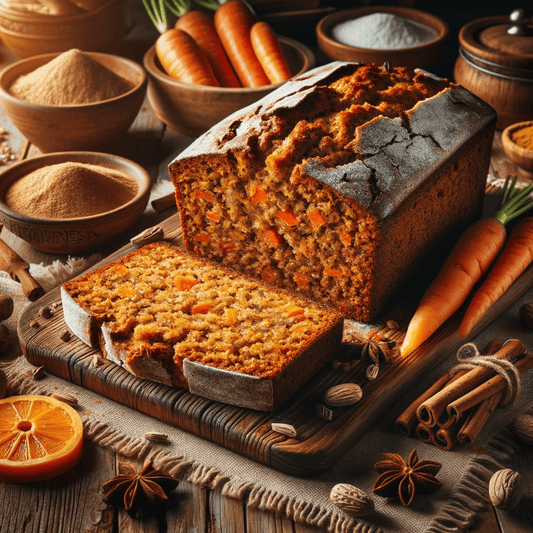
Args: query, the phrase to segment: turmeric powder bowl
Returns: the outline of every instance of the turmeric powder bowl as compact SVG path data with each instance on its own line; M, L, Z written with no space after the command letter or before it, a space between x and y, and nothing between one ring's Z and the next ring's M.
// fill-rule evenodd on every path
M519 173L524 177L529 179L533 178L533 121L526 121L513 124L504 129L502 133L502 145L505 153L513 163L519 167Z
M147 74L141 65L132 60L111 54L91 52L83 52L74 49L66 52L45 54L22 59L7 66L0 73L0 101L8 117L16 128L43 153L67 151L106 151L121 138L125 135L139 112L146 94L147 84ZM84 59L84 68L60 69L61 65L54 64L55 70L44 74L53 74L57 71L67 79L74 77L76 81L89 79L92 73L88 71L87 63L93 66L95 62L107 71L127 83L127 88L111 97L106 96L88 103L64 104L37 103L32 98L32 87L28 87L29 100L13 94L12 87L22 78L26 79L30 78L33 83L33 89L41 91L46 85L40 70L50 66L58 56L64 57L78 51ZM67 93L71 85L66 80L62 91L61 77L44 78L55 88L49 94ZM88 84L84 92L98 91L97 84ZM72 61L73 66L78 67L80 63Z
M8 230L38 250L55 254L75 254L97 250L122 234L142 215L148 202L151 186L150 176L144 168L132 161L115 155L95 152L60 152L29 158L9 166L0 175L0 220ZM39 174L50 178L49 184L38 183L31 192L42 196L42 204L47 203L47 199L55 195L54 206L50 201L50 215L46 217L46 207L40 206L39 215L33 215L35 203L19 193L23 179ZM97 192L102 198L82 199L83 205L76 211L72 206L72 196L67 196L69 206L57 205L68 193L68 184L64 180L70 176L66 171L72 172L70 167L81 168L88 174L70 175L74 185L78 185L80 198ZM114 176L113 183L102 185L102 181L91 184L79 181L86 176L97 176ZM52 172L63 172L62 181L54 178ZM121 197L121 201L110 203L110 196ZM21 208L17 212L13 206L26 205L27 209ZM100 206L107 210L98 213Z

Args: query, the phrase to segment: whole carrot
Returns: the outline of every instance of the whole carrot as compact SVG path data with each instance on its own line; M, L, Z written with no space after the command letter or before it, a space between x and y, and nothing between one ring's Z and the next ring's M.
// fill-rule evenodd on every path
M190 35L184 31L176 28L171 28L160 35L156 41L155 46L156 54L163 68L167 74L175 79L184 83L211 86L221 86L215 76L207 58Z
M401 355L407 355L415 350L437 330L465 301L473 287L487 271L503 247L507 236L505 224L532 206L529 197L533 185L525 187L518 192L514 188L516 177L508 190L508 180L505 185L502 206L492 217L479 220L469 226L455 245L439 273L424 295L409 324L401 349Z
M200 48L208 58L214 73L221 86L226 87L242 87L232 67L216 31L212 18L207 14L201 11L196 10L192 10L179 17L175 24L175 28L181 29L189 34L196 42Z
M509 238L498 258L489 272L486 279L475 293L466 311L459 328L459 335L465 338L486 312L533 261L533 217L528 217L519 222L510 233Z
M223 4L215 11L214 20L215 27L225 50L236 73L244 87L257 87L271 84L252 48L250 37L250 31L255 21L249 9L239 0L230 0Z
M287 81L291 76L290 70L287 63L276 34L270 25L262 20L254 24L251 29L250 34L251 43L256 56L271 83L279 83Z

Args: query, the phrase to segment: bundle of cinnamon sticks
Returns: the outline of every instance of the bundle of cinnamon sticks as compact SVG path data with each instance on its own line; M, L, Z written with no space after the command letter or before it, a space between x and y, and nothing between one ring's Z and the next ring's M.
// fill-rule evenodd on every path
M398 430L406 436L416 435L421 441L432 444L442 449L450 450L456 442L466 444L474 442L492 413L502 402L506 396L509 381L494 369L481 365L467 369L463 368L455 372L448 372L442 376L410 405L397 419L395 423ZM521 341L512 339L507 341L493 340L484 348L483 353L513 364L520 375L533 368L533 354L527 353L525 345Z

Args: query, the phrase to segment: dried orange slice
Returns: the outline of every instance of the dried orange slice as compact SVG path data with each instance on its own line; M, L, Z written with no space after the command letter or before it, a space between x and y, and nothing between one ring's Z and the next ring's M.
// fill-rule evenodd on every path
M79 414L69 405L52 397L37 395L11 396L0 401L0 481L9 482L32 482L45 480L60 475L74 466L81 457L83 448L83 426Z

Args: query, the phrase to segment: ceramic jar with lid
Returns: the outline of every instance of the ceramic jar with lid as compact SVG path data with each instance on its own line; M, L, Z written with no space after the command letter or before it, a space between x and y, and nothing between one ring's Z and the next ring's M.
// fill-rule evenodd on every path
M491 105L498 113L497 129L503 129L509 125L520 121L533 120L533 24L528 13L521 9L517 9L508 16L483 18L471 22L462 27L459 34L459 55L454 66L454 77L456 81Z

